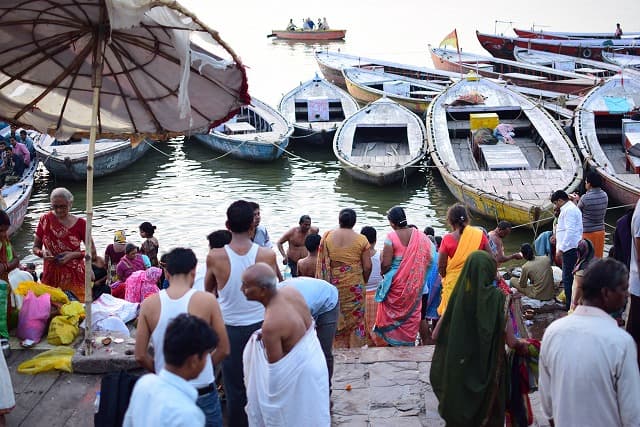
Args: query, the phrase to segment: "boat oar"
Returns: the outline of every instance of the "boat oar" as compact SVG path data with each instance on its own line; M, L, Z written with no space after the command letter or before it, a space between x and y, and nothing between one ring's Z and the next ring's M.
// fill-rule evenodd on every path
M269 34L265 37L269 38L276 37L276 34L272 33L270 34Z

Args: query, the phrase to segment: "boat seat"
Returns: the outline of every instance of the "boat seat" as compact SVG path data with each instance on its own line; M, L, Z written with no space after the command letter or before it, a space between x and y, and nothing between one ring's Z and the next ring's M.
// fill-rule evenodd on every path
M530 167L529 163L521 148L516 145L500 143L493 145L487 145L483 144L479 145L480 152L482 153L482 163L486 168L488 170L514 170L529 169Z

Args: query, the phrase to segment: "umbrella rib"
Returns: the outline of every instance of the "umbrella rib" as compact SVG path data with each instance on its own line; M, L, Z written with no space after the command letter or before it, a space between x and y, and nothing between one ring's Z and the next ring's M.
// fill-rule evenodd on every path
M63 70L40 95L23 107L13 118L16 120L32 108L50 92L57 87L60 82L70 75L73 70L79 68L84 59L92 52L92 43L88 43L79 54L74 59L70 66Z
M120 52L112 48L112 52L123 70L123 73L131 85L132 88L135 92L138 99L142 104L144 108L150 116L155 125L158 130L162 129L161 125L154 113L151 107L143 96L132 77L130 73L124 71L126 68ZM134 122L134 127L136 127Z
M105 63L111 72L114 76L114 81L118 88L121 97L124 103L126 110L131 122L133 125L133 129L135 133L139 133L138 132L137 126L134 118L126 95L118 78L115 73L113 68L110 63L105 57ZM122 66L122 64L119 60L120 65Z

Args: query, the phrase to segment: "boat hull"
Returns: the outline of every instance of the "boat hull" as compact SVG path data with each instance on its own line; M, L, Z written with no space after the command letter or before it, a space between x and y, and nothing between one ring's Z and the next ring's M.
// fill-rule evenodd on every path
M7 232L8 236L12 235L20 228L23 223L27 210L34 183L34 178L38 165L38 161L34 160L24 172L21 179L15 183L2 188L2 196L7 204L5 211L10 218L11 224Z
M101 152L96 152L94 159L94 178L111 174L126 168L141 158L149 149L151 145L151 141L145 140L132 149L130 142L126 141L119 147ZM50 173L58 179L65 180L78 181L85 180L87 176L87 156L76 158L66 157L54 154L41 148L36 145L36 149L39 159L44 165ZM57 146L50 146L49 147L54 148Z
M214 151L222 153L228 153L228 157L247 161L268 162L276 160L283 155L289 143L289 135L274 143L245 140L240 142L236 139L225 138L211 133L209 134L199 134L191 136L196 140Z
M413 167L402 168L384 173L370 173L361 168L355 167L351 164L340 159L339 159L344 168L343 171L357 180L366 183L379 186L385 186L396 183L406 181L407 178L416 172L417 167L413 166Z
M294 131L290 141L298 146L305 145L324 146L329 145L332 143L337 127L330 129L315 130L301 125L293 124Z
M397 96L384 92L369 90L366 87L360 86L345 78L345 83L348 91L356 100L362 104L367 104L381 98L383 96L389 98L419 115L423 115L428 107L430 101L422 99L413 99Z
M288 40L312 41L325 40L340 40L345 38L346 30L332 30L310 31L296 31L276 30L272 30L271 36L279 39Z

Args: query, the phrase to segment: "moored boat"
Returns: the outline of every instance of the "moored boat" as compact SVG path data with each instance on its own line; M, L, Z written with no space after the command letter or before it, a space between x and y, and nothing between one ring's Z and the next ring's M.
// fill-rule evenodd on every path
M521 38L533 38L557 40L558 39L615 39L615 32L590 32L566 32L526 30L514 28L514 32ZM640 37L640 32L633 32L629 33L624 33L622 36L623 39L630 38L636 38Z
M278 111L265 103L252 97L251 104L241 107L239 113L228 121L212 129L206 134L196 134L191 137L215 151L237 159L263 162L272 161L282 156L289 143L289 139L294 129Z
M438 48L430 48L431 56L435 67L446 71L466 73L470 71L485 77L510 81L514 85L565 93L576 93L587 90L599 83L598 77L582 75L572 72L559 70L547 67L469 53L459 53L455 50Z
M575 113L574 128L577 144L589 167L603 177L603 188L611 200L624 205L634 204L640 197L640 121L629 120L634 107L640 105L640 80L626 73L610 79L601 86L595 88L587 94Z
M292 141L304 144L327 144L332 142L337 127L348 117L355 113L359 108L357 101L344 90L332 84L316 75L313 79L302 83L284 95L280 102L278 109L288 122L293 125L294 131Z
M433 98L454 81L450 79L439 80L440 83L433 83L428 80L421 80L394 74L360 68L343 68L343 73L348 92L362 104L370 103L384 96L404 106L416 114L422 115Z
M89 145L89 138L76 138L65 141L59 141L51 138L47 138L35 145L38 158L52 175L59 179L78 181L85 180L87 175L87 164ZM142 157L149 149L152 143L150 140L144 139L134 147L129 139L100 139L95 142L94 173L95 178L110 174L126 168Z
M473 211L497 221L506 220L516 224L525 224L534 229L553 218L553 207L550 201L550 194L555 190L575 191L582 180L582 169L576 148L558 124L545 110L523 95L483 78L474 76L466 78L451 86L433 100L427 111L426 121L427 135L431 157L452 194ZM505 141L514 143L497 142L494 134L500 135Z
M616 65L620 67L639 70L640 72L640 56L636 55L630 55L622 53L614 52L602 52L602 57L605 62Z
M336 29L330 29L328 30L296 30L292 31L284 30L272 30L272 33L267 37L274 37L280 39L286 40L309 41L317 41L340 40L345 38L346 32L348 30Z
M573 72L583 75L605 78L611 77L621 71L621 67L610 63L577 57L519 47L514 47L514 54L516 61L524 63L549 67L558 70Z
M527 38L513 38L499 35L487 34L476 31L477 38L483 48L496 58L500 58L514 60L513 50L516 46L526 48L543 51L596 60L602 60L602 51L620 51L629 54L636 55L640 55L640 46L635 40L609 39L586 39L562 40Z
M369 104L344 121L335 135L333 145L334 152L346 172L358 180L377 185L385 185L401 181L416 171L416 167L426 153L424 124L418 117L406 108L388 98L384 97Z

